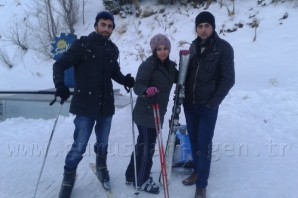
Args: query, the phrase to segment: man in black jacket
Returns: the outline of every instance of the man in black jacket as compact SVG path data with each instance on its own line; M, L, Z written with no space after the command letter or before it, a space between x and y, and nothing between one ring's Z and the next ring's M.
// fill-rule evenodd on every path
M128 90L133 87L134 79L129 73L125 76L121 73L119 65L117 61L119 53L117 46L109 39L115 27L114 18L111 12L103 11L97 14L94 25L95 31L90 34L81 38L73 43L70 49L57 61L53 64L53 78L56 89L56 96L59 96L63 102L68 99L70 95L69 88L64 85L64 70L72 66L74 67L74 76L76 85L70 107L70 112L76 115L74 122L75 126L74 135L74 141L70 150L66 156L64 170L64 175L59 197L64 197L65 188L68 193L72 191L76 175L76 170L79 163L81 161L94 126L95 124L96 143L93 148L96 154L96 167L99 179L101 180L105 188L109 189L109 176L106 162L107 158L108 141L111 125L113 115L115 111L112 79L118 83L123 85Z
M206 198L206 188L208 183L211 161L212 141L218 113L218 109L220 104L235 83L234 60L234 54L233 49L229 43L219 37L215 31L215 18L210 12L201 12L196 18L195 25L197 37L190 46L190 59L187 77L185 82L185 100L183 105L192 149L194 171L191 176L181 182L185 185L189 185L196 184L196 190L195 197Z

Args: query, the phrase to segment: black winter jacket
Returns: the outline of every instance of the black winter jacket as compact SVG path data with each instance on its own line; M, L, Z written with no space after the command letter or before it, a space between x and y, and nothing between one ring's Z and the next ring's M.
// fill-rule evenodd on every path
M133 112L133 116L134 122L138 125L149 128L155 128L154 116L152 106L152 98L145 98L145 92L147 88L153 86L159 88L159 93L154 96L155 102L159 104L160 108L160 113L161 123L163 123L164 116L166 112L170 93L173 83L176 83L178 78L178 72L176 68L176 63L170 60L166 66L161 64L158 59L151 55L146 61L141 64L137 72L136 81L133 88L135 93L138 97Z
M190 61L187 75L185 83L185 102L195 104L202 104L207 105L212 108L217 108L233 86L235 82L234 59L234 54L233 49L229 43L222 39L220 39L215 31L209 43L206 47L204 52L201 54L197 51L200 50L199 43L199 38L193 41L190 47Z
M119 54L117 46L111 41L93 32L89 36L81 38L73 43L70 49L64 53L62 57L53 64L53 74L55 87L64 86L64 70L74 65L74 74L76 86L74 90L74 94L71 103L70 112L74 114L93 118L97 118L100 116L108 116L113 115L115 111L112 79L123 85L124 81L124 75L120 72L120 67L117 61Z

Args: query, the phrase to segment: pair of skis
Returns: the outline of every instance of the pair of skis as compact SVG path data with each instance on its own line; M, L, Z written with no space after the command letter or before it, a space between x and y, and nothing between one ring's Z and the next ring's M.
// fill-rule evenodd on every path
M174 149L175 151L176 133L180 126L179 119L179 115L181 111L181 106L185 97L185 89L184 85L187 72L189 63L189 57L190 55L189 50L181 50L179 54L180 58L179 65L179 75L178 80L175 91L174 98L174 104L172 109L172 113L171 117L169 121L169 132L167 141L165 154L166 162L166 168L168 176L168 180L170 181L171 177L173 161Z
M179 74L178 81L176 87L174 99L174 105L172 111L172 115L169 124L170 129L166 146L166 150L164 150L161 130L161 126L159 110L159 105L155 103L153 105L153 109L155 124L157 135L157 139L159 148L159 152L161 167L161 172L159 181L163 184L164 198L169 198L169 191L168 187L171 176L173 159L176 137L176 133L180 125L179 122L179 115L181 111L181 105L185 96L184 91L184 83L187 71L189 60L189 50L181 50L179 54L180 55L179 70Z

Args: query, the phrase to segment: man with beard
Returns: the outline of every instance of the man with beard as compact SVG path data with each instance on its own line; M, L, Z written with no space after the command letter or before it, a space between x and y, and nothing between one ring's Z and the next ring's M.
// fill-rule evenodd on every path
M112 117L115 112L114 97L112 79L118 83L123 85L127 91L134 86L134 79L129 73L125 76L121 73L118 61L119 52L117 46L109 39L115 27L114 18L110 12L102 11L97 14L94 25L95 31L88 35L82 37L73 43L69 50L57 61L53 64L53 78L56 89L56 96L60 97L62 102L69 98L70 94L69 88L64 85L64 70L72 66L74 67L74 76L76 85L70 107L70 113L75 115L74 123L75 128L73 137L74 141L70 150L66 156L64 170L64 175L60 192L59 198L70 197L71 192L75 182L77 166L82 159L86 149L91 134L94 127L96 138L96 142L94 146L94 150L96 154L96 164L97 176L103 184L104 188L110 189L109 179L110 181L107 165L107 156L108 140L112 121Z

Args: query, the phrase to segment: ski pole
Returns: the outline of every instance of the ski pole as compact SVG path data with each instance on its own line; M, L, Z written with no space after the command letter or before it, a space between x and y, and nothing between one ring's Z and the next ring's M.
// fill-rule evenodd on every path
M135 132L134 128L133 113L133 104L132 91L130 91L130 99L131 107L132 123L132 128L133 144L133 152L134 164L134 168L135 184L135 190L136 190L135 194L137 197L139 193L138 191L137 182L138 184L137 179L137 173L136 160L136 156L135 141Z
M167 174L165 157L165 153L163 145L163 141L161 131L161 121L160 117L159 106L157 103L153 102L153 110L155 125L157 136L158 143L159 149L160 158L162 177L164 194L164 198L169 198L169 194L168 183Z
M58 120L59 116L61 112L62 107L64 102L62 99L60 103L61 104L54 122L53 128L48 143L45 154L42 165L38 178L36 185L34 194L33 198L37 197L36 196L36 195L38 188L40 180L44 167L48 153L49 149L52 139L54 133ZM56 100L56 96L53 101L49 104L52 105Z

